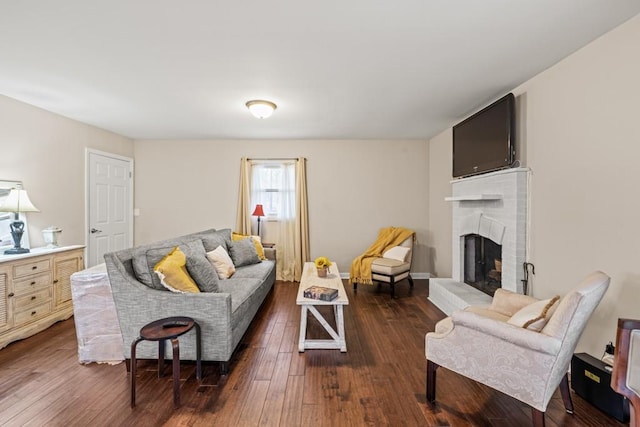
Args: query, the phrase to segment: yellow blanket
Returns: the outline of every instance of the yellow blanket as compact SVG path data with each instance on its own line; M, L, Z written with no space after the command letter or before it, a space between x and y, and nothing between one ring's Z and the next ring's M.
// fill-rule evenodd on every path
M372 284L371 266L374 259L381 257L384 252L391 248L399 245L410 236L414 234L413 230L400 227L387 227L381 229L377 239L364 253L353 260L350 270L349 284L355 283L364 284Z

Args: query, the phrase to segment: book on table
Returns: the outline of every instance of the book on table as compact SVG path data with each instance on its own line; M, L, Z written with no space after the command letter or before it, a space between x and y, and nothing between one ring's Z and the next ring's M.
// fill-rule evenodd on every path
M312 286L304 290L303 295L306 298L315 299L325 301L332 301L338 297L338 290L336 289L318 286Z

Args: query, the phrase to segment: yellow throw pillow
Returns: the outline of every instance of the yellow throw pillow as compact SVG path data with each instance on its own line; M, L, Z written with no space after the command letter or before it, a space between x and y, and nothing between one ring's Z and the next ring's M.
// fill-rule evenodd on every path
M176 246L154 266L154 272L159 278L162 285L170 291L180 293L199 293L200 291L196 284L189 274L186 268L186 255Z
M233 241L237 241L242 240L247 238L251 238L256 248L256 251L261 261L267 259L264 253L264 249L262 245L260 236L252 236L240 234L241 233L232 232L231 237Z

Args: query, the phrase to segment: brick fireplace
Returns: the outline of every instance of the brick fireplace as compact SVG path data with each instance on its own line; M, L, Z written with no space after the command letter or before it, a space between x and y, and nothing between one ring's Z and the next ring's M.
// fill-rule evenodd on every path
M478 235L490 240L501 246L501 287L522 294L523 264L526 260L527 207L529 168L513 168L452 181L452 196L445 199L453 204L452 215L452 277L443 279L435 278L430 279L429 299L447 314L470 305L490 303L492 297L465 283L465 237L469 235Z

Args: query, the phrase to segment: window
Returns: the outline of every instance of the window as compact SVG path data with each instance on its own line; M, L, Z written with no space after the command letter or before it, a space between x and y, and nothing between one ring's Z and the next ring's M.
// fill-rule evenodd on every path
M252 202L251 206L258 204L262 204L265 213L268 218L278 219L291 218L295 217L295 208L292 202L295 198L295 163L285 162L259 162L252 165Z

